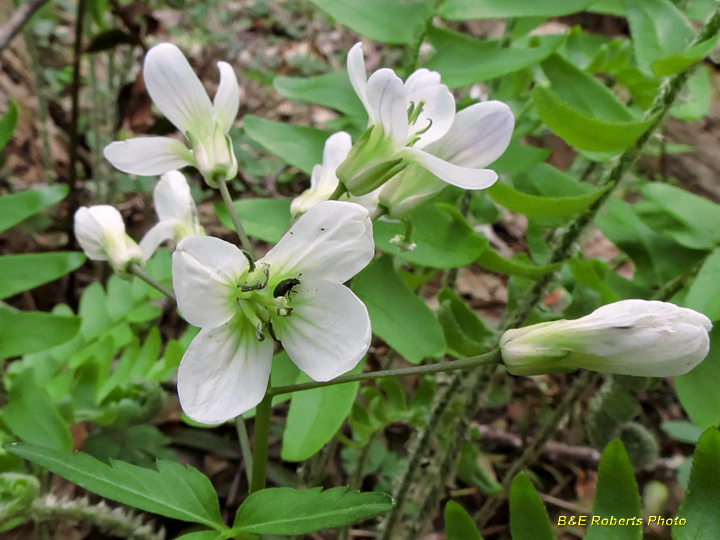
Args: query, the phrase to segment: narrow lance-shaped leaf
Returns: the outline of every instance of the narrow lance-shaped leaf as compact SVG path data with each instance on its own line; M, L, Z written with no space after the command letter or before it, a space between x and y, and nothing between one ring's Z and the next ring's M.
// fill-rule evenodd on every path
M56 252L52 253L39 253L0 256L0 275L2 279L0 283L0 299L8 297L23 291L31 289L59 278L81 266L85 260L84 254L77 252Z
M512 481L510 492L510 525L513 540L556 540L549 517L544 505L528 476L521 472Z
M578 214L585 210L607 190L606 188L582 195L567 197L544 197L532 195L518 191L508 185L498 181L485 191L496 203L512 211L532 217L545 217L566 216Z
M445 525L445 536L446 540L483 540L472 518L464 509L461 505L451 500L446 504L444 513Z
M56 203L63 199L67 194L68 190L67 186L54 186L30 190L0 197L0 233L16 225L27 218Z

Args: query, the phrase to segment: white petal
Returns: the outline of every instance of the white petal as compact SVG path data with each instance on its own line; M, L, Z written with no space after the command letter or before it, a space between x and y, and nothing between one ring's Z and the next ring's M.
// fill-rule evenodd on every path
M207 424L218 424L231 419L255 407L265 395L271 369L273 340L258 341L255 337L255 331L245 318L239 317L219 327L201 330L191 343L181 361L178 373L178 392L181 405L186 415L195 421Z
M163 242L175 239L175 227L180 223L176 220L164 220L159 222L146 232L139 244L142 254L144 260L148 260Z
M143 76L148 93L157 107L183 134L190 132L195 136L202 139L211 136L214 128L214 110L209 98L201 82L180 49L170 43L162 43L151 48L146 55L143 70Z
M214 237L204 236L189 236L180 241L173 255L173 284L180 312L189 323L202 328L218 326L230 320L237 311L235 291L238 280L248 266L248 261L239 249L234 245Z
M372 260L374 253L374 243L372 233L372 224L367 210L358 204L338 201L326 201L309 208L261 261L271 264L271 276L294 276L302 273L304 279L322 279L342 283L354 276Z
M334 172L337 168L347 157L352 146L352 140L350 135L345 132L341 131L331 135L326 141L324 145L322 167L326 170Z
M423 68L413 73L405 83L406 95L406 108L412 103L417 107L423 101L423 108L415 122L409 129L408 141L410 141L416 137L415 133L431 127L419 136L420 140L413 145L418 149L439 139L445 135L452 126L455 115L455 99L447 86L440 84L440 75Z
M347 69L350 82L369 115L371 114L371 108L367 99L366 90L367 78L362 47L362 43L358 42L351 49L348 54L347 61Z
M366 354L371 341L371 325L367 310L362 301L348 288L341 284L320 280L308 281L304 281L296 287L297 295L293 296L291 304L293 310L291 315L285 318L275 319L275 331L293 362L304 372L317 382L330 380L354 368Z
M220 73L220 84L214 98L213 105L215 109L216 117L216 123L221 131L226 134L232 126L238 114L240 93L237 78L233 69L227 62L218 62L218 66Z
M147 176L159 175L189 165L194 165L195 161L191 153L182 142L166 137L139 137L121 141L113 142L104 148L103 153L106 159L116 168L126 173Z
M408 130L408 123L407 108L404 84L394 71L386 67L373 73L368 80L366 88L367 100L370 107L368 112L371 124L381 126L387 135L393 139L398 147L404 146L407 140Z
M125 226L121 215L117 209L108 205L98 205L90 207L82 207L77 210L74 216L74 232L79 244L90 260L108 260L107 250L109 237L114 239L116 244L123 244L125 235Z
M157 183L153 191L153 201L156 213L161 221L173 219L180 220L187 220L196 214L196 207L191 194L190 188L184 175L178 171L171 171L162 175L161 179Z
M487 169L479 169L462 167L446 161L427 152L413 148L408 147L401 150L398 155L418 164L425 168L444 181L453 185L466 189L474 190L487 188L493 184L497 179L497 175L494 171Z
M509 107L504 103L497 101L490 101L472 105L457 113L451 128L443 138L424 149L445 160L464 167L477 168L482 168L492 163L504 153L511 139L514 126L514 117Z
M441 85L441 77L439 73L435 71L431 71L425 68L420 68L412 73L407 79L405 83L406 93L411 94L417 91L434 86Z

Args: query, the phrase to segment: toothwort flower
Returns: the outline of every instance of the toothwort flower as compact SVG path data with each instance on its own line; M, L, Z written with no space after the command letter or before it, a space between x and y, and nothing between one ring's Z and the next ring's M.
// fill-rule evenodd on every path
M126 277L127 266L132 262L143 266L144 262L141 250L135 241L126 234L125 226L121 215L117 209L108 205L97 205L90 207L79 207L74 216L74 231L79 244L89 259L99 261L108 261L121 276Z
M274 338L280 341L294 363L315 381L328 381L354 368L366 353L371 339L371 327L366 307L344 283L368 264L374 253L371 222L366 209L353 203L328 200L313 207L299 219L265 257L252 264L236 246L213 237L197 236L182 239L173 256L173 283L180 311L188 322L201 328L181 360L178 376L178 391L183 410L191 419L207 424L221 423L254 407L262 400L267 388L271 367Z
M232 67L224 62L217 62L220 73L220 83L213 102L209 98L201 82L182 53L174 44L162 43L151 48L146 55L143 70L143 76L148 93L157 107L189 140L192 152L179 140L166 137L140 137L111 143L104 150L105 157L118 169L126 173L150 176L162 174L189 165L196 167L211 187L217 187L217 179L233 179L237 174L237 163L228 133L237 115L239 107L239 86Z
M183 174L178 171L171 171L164 174L155 186L153 192L153 202L159 222L150 229L141 240L139 244L145 260L149 259L155 251L164 241L174 240L177 244L183 237L206 234L199 221L197 209L191 194L189 186Z
M491 186L498 178L494 171L482 168L496 159L508 145L514 124L512 113L507 105L494 101L479 104L456 116L454 99L447 86L441 84L439 73L422 68L412 73L405 83L389 68L380 69L367 78L361 44L357 43L349 52L347 63L349 78L354 89L369 115L369 128L352 148L348 157L337 170L337 176L351 194L362 195L379 187L410 164L416 164L444 182L466 189L481 189ZM410 174L406 181L411 182L414 175Z
M503 360L508 371L515 375L534 375L546 373L571 371L580 368L607 373L638 376L659 377L679 375L690 371L704 359L709 351L711 322L706 316L691 309L660 301L625 300L606 305L579 319L548 322L506 331L500 341Z

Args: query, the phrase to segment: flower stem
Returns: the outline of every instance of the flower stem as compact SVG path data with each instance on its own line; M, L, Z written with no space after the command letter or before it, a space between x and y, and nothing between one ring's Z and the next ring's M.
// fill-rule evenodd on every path
M156 289L163 294L173 300L177 300L173 293L158 282L153 278L146 273L142 268L135 264L131 264L129 267L129 271L149 285Z
M241 451L241 453L244 464L248 485L252 485L252 473L253 465L252 452L245 422L242 415L237 416L235 420Z
M431 374L473 368L479 366L499 363L501 359L499 348L485 354L466 358L461 360L431 364L427 365L371 372L342 376L327 382L312 382L281 386L269 390L268 395L272 396L340 384L365 380L370 380L398 376Z
M253 446L252 469L250 488L250 494L263 489L266 487L266 476L268 452L270 419L272 404L272 389L268 387L268 391L265 396L256 409Z
M227 181L224 179L219 179L218 182L219 188L224 202L235 228L244 250L248 252L254 260L256 257L253 247L246 233L232 201L227 185Z
M347 190L343 183L339 183L338 185L330 197L329 200L339 200L340 197L347 192Z

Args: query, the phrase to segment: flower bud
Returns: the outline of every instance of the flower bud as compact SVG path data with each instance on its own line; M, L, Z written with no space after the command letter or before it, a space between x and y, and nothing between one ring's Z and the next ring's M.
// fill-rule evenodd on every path
M406 168L392 178L380 188L378 198L379 204L386 208L388 217L395 219L400 219L408 216L413 210L431 200L445 188L448 184L438 178L432 173L416 164L409 164Z
M557 372L567 372L580 368L607 373L636 376L659 377L680 375L690 371L704 359L709 351L711 322L707 317L693 310L661 301L625 300L607 305L580 319L548 322L506 331L499 342L507 371L515 375L534 375Z
M74 217L74 229L77 240L85 253L90 260L108 261L119 274L125 274L127 267L130 263L144 264L142 252L138 244L126 234L124 222L118 210L108 205L98 205L90 207L82 207L77 210Z
M197 163L197 167L208 185L214 188L218 187L218 180L231 180L237 176L238 166L236 158L233 151L231 139L220 130L216 128L211 140L204 141L194 138L190 135L193 148L193 154Z
M400 158L396 157L397 149L395 141L386 135L380 126L372 126L363 135L352 147L347 157L336 170L337 177L351 195L360 196L371 192L381 186L396 174L403 169L405 165Z

